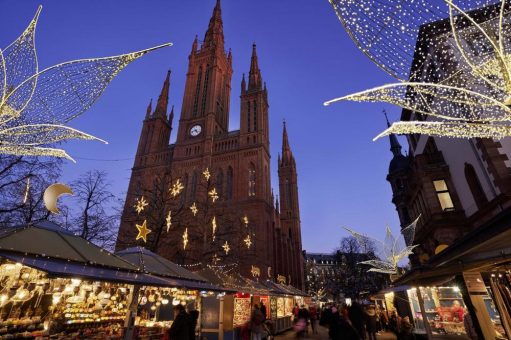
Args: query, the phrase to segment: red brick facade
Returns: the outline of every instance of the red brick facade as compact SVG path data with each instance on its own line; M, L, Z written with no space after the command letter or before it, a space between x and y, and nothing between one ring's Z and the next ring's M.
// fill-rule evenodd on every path
M184 206L196 199L197 183L206 167L210 172L220 197L214 209L221 209L222 214L246 215L250 221L253 238L252 252L248 259L239 260L239 270L243 275L252 277L252 265L260 268L260 279L283 277L294 286L303 288L303 257L302 253L296 164L289 143L285 124L283 134L282 156L278 161L281 204L275 201L271 187L269 142L268 93L259 68L255 44L253 48L250 69L247 82L244 75L241 82L240 105L240 130L228 131L229 120L232 68L232 54L224 50L223 28L220 5L218 0L202 44L195 38L189 58L189 64L177 134L176 144L169 145L170 135L172 130L173 110L167 115L168 97L170 86L170 72L168 73L155 109L150 104L143 125L121 222L116 249L145 244L135 240L137 232L135 225L141 219L132 208L143 189L151 186L156 176L169 173L173 179L180 178L185 186L182 196ZM156 251L171 260L188 265L177 250L175 241L169 233L162 233ZM231 244L240 240L238 235L231 237ZM151 230L157 226L147 225Z

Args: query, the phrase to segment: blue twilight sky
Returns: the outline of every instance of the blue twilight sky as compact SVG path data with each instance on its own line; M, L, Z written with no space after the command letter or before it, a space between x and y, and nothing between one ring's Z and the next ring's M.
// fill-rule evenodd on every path
M385 224L398 229L398 218L391 200L390 184L385 180L391 156L388 139L372 142L372 138L386 126L381 110L386 107L392 120L398 119L400 110L380 104L342 103L327 107L322 106L324 100L393 81L358 51L343 29L327 0L221 0L226 48L232 48L234 72L232 82L230 129L237 129L239 125L239 92L242 73L248 73L252 43L256 41L261 71L269 90L273 187L278 188L276 159L281 146L282 120L286 119L292 149L298 165L303 246L308 252L332 251L346 233L340 226L347 226L379 238L383 237ZM73 59L115 55L149 47L171 41L175 46L154 52L134 62L118 75L93 107L69 125L109 141L108 146L95 142L69 142L64 146L72 156L77 158L77 164L66 163L63 181L69 181L89 169L101 169L107 171L113 183L113 191L124 199L143 118L150 98L157 100L167 69L172 69L170 103L176 106L176 116L171 142L175 140L189 52L196 33L202 40L216 0L165 0L143 1L67 0L31 1L1 0L0 5L0 46L5 47L23 31L39 4L43 5L36 38L40 68ZM122 161L92 161L79 158L105 159Z

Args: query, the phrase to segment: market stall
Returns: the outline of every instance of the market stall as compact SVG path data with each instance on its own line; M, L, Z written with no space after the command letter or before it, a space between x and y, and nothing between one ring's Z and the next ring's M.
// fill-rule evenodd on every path
M164 336L172 324L174 317L173 306L180 304L186 307L189 313L198 319L201 312L201 294L207 296L220 289L213 285L200 276L142 247L131 247L115 254L121 258L140 268L142 272L157 276L166 282L166 287L143 286L138 288L137 305L133 307L135 313L133 314L134 320L128 324L133 324L134 328L127 331L133 332L134 337L151 337ZM195 332L200 336L200 321Z
M137 266L96 246L50 222L43 222L36 224L10 230L0 234L0 336L4 339L50 336L55 339L74 339L80 337L90 339L121 339L124 335L125 322L130 304L139 302L135 297L138 293L139 287L144 287L143 295L148 301L165 305L173 301L185 302L196 298L197 293L177 288L191 286L194 291L213 287L202 279L193 280L152 275L142 270ZM146 322L154 315L140 315L139 323ZM150 304L149 311L155 306Z

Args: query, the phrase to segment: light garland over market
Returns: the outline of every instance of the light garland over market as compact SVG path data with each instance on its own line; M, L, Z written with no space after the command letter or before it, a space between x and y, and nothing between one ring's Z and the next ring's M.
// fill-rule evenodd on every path
M35 33L38 20L42 8L40 5L35 15L23 33L12 43L0 52L0 154L7 154L25 156L45 156L65 158L74 161L63 149L52 147L52 145L71 139L96 140L106 143L106 141L65 125L66 123L80 115L92 106L115 76L130 63L151 51L171 45L170 43L131 53L109 57L77 60L61 63L39 71L35 42Z
M511 135L511 53L509 15L511 7L509 1L479 0L392 1L388 0L330 0L341 22L359 49L381 68L400 82L389 84L327 101L325 105L343 100L390 103L424 116L426 120L397 122L374 139L391 134L419 134L463 138L503 138Z

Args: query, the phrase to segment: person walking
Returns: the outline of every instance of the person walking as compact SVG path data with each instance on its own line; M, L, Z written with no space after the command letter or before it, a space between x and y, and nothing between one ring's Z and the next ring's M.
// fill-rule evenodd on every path
M298 316L298 322L302 325L303 323L303 327L299 327L304 329L298 332L297 332L299 336L304 337L308 332L308 331L309 312L305 307L305 305L301 305L301 308L299 309Z
M298 319L298 315L299 309L298 304L295 304L295 305L292 311L293 317L294 318L293 320L295 323Z
M169 339L172 340L194 340L190 338L190 332L191 324L189 315L186 312L184 307L180 304L173 307L174 315L174 321L171 326L169 330Z
M356 302L353 302L348 311L349 318L354 328L357 332L361 339L365 340L366 338L365 327L365 314L363 309L360 303Z
M336 311L332 315L329 326L329 335L330 339L335 340L361 340L361 339L358 333L349 322L349 321L340 314L335 307L332 308Z
M311 305L309 309L309 315L312 331L313 334L318 334L317 326L318 318L318 311L315 305Z
M366 328L369 340L376 340L376 332L378 331L376 310L374 305L370 305L366 308L365 312L366 324Z
M401 319L400 331L398 337L399 340L413 340L416 338L415 337L412 331L413 331L413 325L412 325L408 316L406 316Z
M264 320L263 319L263 315L260 310L258 305L256 304L254 307L251 318L250 323L251 340L262 340L263 327L262 325Z
M266 307L262 301L261 301L259 307L261 312L263 316L263 320L264 322L267 318L267 311Z

